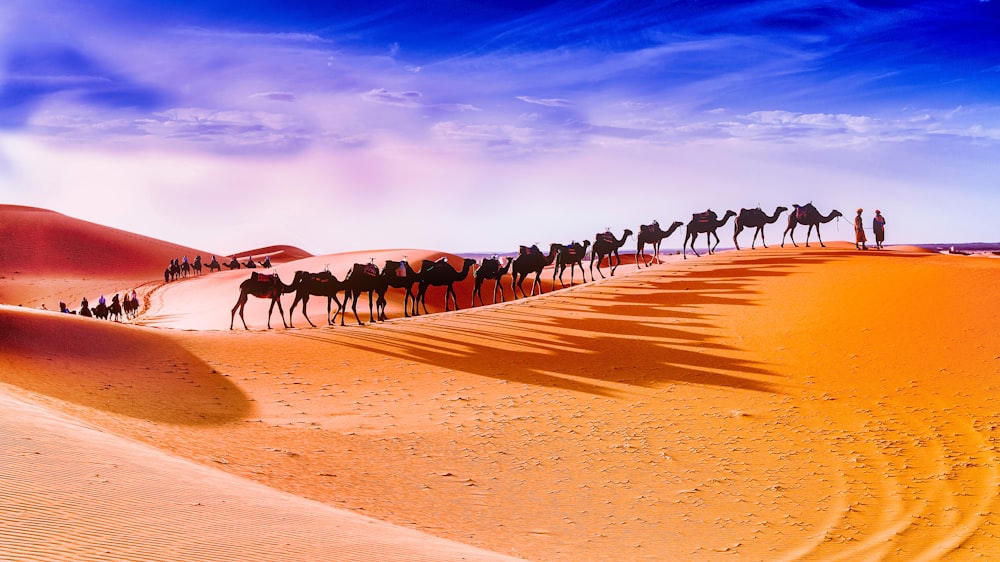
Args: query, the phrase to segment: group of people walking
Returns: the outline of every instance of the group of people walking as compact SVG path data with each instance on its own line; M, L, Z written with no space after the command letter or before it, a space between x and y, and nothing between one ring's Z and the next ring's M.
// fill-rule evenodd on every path
M858 208L854 222L854 226L856 239L856 248L860 250L867 250L867 239L864 226L863 212L863 208ZM872 225L872 231L875 237L876 245L876 249L882 250L885 234L885 229L886 221L880 210L876 209Z

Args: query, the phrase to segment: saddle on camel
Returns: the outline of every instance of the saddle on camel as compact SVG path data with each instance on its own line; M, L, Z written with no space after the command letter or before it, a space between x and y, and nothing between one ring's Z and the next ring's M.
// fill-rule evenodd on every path
M692 220L697 223L709 224L717 219L717 214L713 211L709 209L704 212L696 213L692 213Z

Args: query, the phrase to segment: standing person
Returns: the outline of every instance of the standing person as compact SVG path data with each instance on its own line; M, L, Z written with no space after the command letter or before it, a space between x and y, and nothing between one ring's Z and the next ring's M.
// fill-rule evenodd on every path
M881 214L880 210L876 210L874 219L873 220L873 230L875 237L877 248L879 250L883 249L883 245L885 229L885 218Z
M863 208L857 209L857 214L855 218L854 224L856 239L856 249L867 250L866 243L867 240L864 231L863 220L862 216Z

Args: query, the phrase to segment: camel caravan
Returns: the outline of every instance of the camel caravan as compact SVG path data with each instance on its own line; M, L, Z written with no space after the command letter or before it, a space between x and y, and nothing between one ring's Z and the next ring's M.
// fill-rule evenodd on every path
M541 274L546 267L553 266L552 288L557 281L565 289L564 272L569 267L570 286L575 285L575 270L579 268L582 281L587 282L583 261L590 250L589 270L593 281L595 262L599 276L604 277L601 266L605 259L611 276L622 262L619 252L634 231L626 228L619 237L609 230L595 234L593 243L588 240L568 244L552 243L545 253L536 245L520 246L518 256L501 258L495 255L480 261L465 259L458 270L446 260L424 261L416 271L405 261L387 260L383 268L374 263L354 264L341 281L329 271L314 273L297 270L291 283L286 285L276 273L255 272L241 283L239 297L231 312L231 330L238 312L245 329L244 308L250 296L271 300L267 327L271 329L271 316L276 305L285 328L293 327L292 320L295 308L301 303L303 315L310 326L316 327L307 314L306 307L311 296L327 298L327 325L335 325L338 313L343 327L349 302L356 322L364 325L357 311L358 299L364 294L368 295L369 322L385 321L386 294L391 287L404 291L404 317L419 316L421 306L427 315L426 296L430 287L445 287L445 311L460 309L453 285L465 281L472 272L475 281L471 306L475 306L476 298L483 306L482 287L488 279L493 281L493 303L507 301L500 279L509 274L514 299L542 294ZM713 254L720 241L717 230L735 217L733 240L736 248L740 250L738 237L743 230L753 228L754 234L751 249L755 248L758 236L765 249L764 226L775 223L788 208L779 205L770 216L759 208L725 212L721 218L711 210L693 214L688 224L676 220L664 231L657 221L639 227L635 259L638 268L660 262L660 243L684 225L686 231L682 252L686 260L688 247L698 257L695 242L700 234L705 234L708 254ZM822 247L819 226L843 215L836 209L824 217L812 204L793 205L781 243L783 248L787 235L795 247L794 232L798 225L808 226L805 244L808 248L813 227ZM286 321L280 298L287 293L295 293ZM242 265L235 257L227 266L231 269L256 266L251 258ZM644 251L647 244L652 247L652 256L648 260ZM525 291L524 282L531 278L531 290ZM270 268L269 261L259 266Z
M102 294L96 307L90 307L88 299L84 297L81 302L79 310L72 310L63 302L59 301L59 311L63 313L118 322L135 319L138 315L140 307L138 297L134 289L130 295L126 294L123 300L117 293L112 298L109 305Z

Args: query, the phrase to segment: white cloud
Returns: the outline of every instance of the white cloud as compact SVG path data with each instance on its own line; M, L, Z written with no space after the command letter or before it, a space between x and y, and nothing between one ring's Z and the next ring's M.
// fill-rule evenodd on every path
M528 103L551 107L569 107L574 105L572 101L560 98L539 98L528 96L518 96L515 98Z

